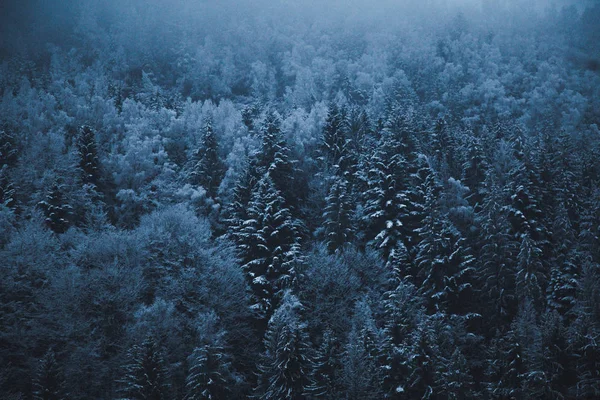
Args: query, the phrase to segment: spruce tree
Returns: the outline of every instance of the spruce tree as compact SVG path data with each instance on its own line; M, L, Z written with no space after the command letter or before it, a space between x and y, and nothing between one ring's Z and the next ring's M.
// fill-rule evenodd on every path
M5 166L0 166L0 204L14 211L16 206L15 193L15 189L11 178L9 174L8 165L3 165Z
M45 200L39 203L39 205L44 212L46 218L45 221L48 227L54 232L58 234L66 232L71 225L72 221L72 208L66 201L64 191L64 187L57 179L48 192Z
M186 393L185 400L224 400L230 398L231 394L231 387L234 383L231 376L229 361L223 347L212 344L208 344L196 348L190 358L190 365L189 372L186 379Z
M91 127L85 125L80 127L76 143L80 175L81 181L84 185L89 184L98 187L100 183L101 175L100 166L97 149L95 135Z
M217 196L219 187L225 171L224 165L219 156L218 141L212 126L212 122L210 118L206 120L199 148L194 159L194 165L190 174L190 179L193 184L202 186L207 192L208 196L213 197Z
M311 374L311 384L307 387L306 392L308 398L323 399L327 399L332 400L337 398L339 374L342 367L340 357L341 354L340 343L331 330L327 329L323 334L321 342L314 355L313 368Z
M343 177L349 168L348 149L351 140L347 137L348 127L348 118L345 110L339 108L335 103L329 106L327 117L323 130L323 134L320 152L322 160L328 165L337 167Z
M37 370L37 375L34 380L33 385L33 396L34 400L65 400L69 398L66 392L64 378L62 370L56 360L55 354L52 350L48 350L39 363Z
M243 227L237 235L243 264L242 268L247 277L251 290L253 301L252 307L259 319L268 319L277 304L283 289L291 287L297 278L298 268L302 261L299 242L298 223L292 216L281 193L277 189L267 173L255 187L252 197L248 206L248 219L244 222Z
M329 193L326 199L326 207L323 216L325 220L325 231L327 248L332 253L342 249L351 241L353 236L352 217L352 208L347 181L343 178L333 178Z
M278 400L282 399L299 400L305 398L305 394L310 385L310 372L312 368L312 360L311 351L306 324L301 319L301 314L302 305L292 293L286 292L280 305L271 318L264 339L264 351L260 358L258 370L258 384L255 390L255 396L262 400Z
M168 389L168 375L166 370L162 352L157 342L152 336L148 336L141 345L135 345L128 351L128 362L125 366L123 371L124 375L120 381L121 385L121 392L124 399L133 400L163 400L169 398Z

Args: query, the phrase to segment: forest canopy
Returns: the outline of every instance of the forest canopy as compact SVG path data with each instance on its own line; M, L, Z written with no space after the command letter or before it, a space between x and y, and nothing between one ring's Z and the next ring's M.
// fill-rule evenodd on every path
M217 0L33 0L0 2L0 393L7 399L477 399L587 399L600 397L600 26L600 5L597 1L453 0Z

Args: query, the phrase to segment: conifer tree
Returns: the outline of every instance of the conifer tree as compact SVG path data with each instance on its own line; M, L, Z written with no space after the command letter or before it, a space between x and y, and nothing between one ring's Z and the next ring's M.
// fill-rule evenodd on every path
M57 180L48 192L45 200L39 203L44 212L46 217L45 221L48 227L54 232L60 234L66 232L71 225L72 212L72 208L66 201L64 193L64 186Z
M133 400L163 400L169 398L168 391L168 377L162 353L158 344L152 336L148 336L141 345L134 345L128 353L128 362L124 369L124 375L120 382L122 386L121 391L124 399Z
M208 344L196 348L190 358L190 365L189 372L186 379L186 393L185 400L211 400L228 399L231 395L231 387L234 383L231 376L230 365L223 347L212 344Z
M351 200L349 194L347 181L343 178L334 178L326 200L326 207L323 216L325 219L325 231L327 248L332 253L340 250L351 241L353 236Z
M80 174L81 181L84 185L89 184L98 187L100 183L101 175L100 166L97 149L95 135L91 127L85 125L80 127L76 143Z
M443 394L444 398L451 399L469 399L474 397L473 388L474 384L467 360L457 347L444 367L443 371L439 374L438 383L436 388L439 393Z
M327 329L323 334L320 344L315 353L313 363L313 369L311 373L311 384L307 387L306 392L308 398L323 399L328 399L332 400L338 397L337 386L340 371L342 367L340 357L341 354L340 343L331 330Z
M55 358L55 354L52 350L48 350L39 363L36 376L33 383L33 396L34 400L65 400L69 398L66 392L63 373Z
M339 108L335 103L329 106L327 117L323 131L323 136L321 146L321 157L324 162L329 165L334 166L339 170L342 176L348 171L349 164L348 151L350 140L347 136L348 128L348 118L345 110Z
M292 293L286 292L280 305L271 318L265 335L264 342L265 352L260 356L258 384L255 390L256 397L263 400L277 400L282 399L299 400L305 398L305 394L310 385L310 372L312 368L312 361L311 350L306 325L301 319L301 314L302 305Z
M212 122L210 118L206 120L200 146L195 156L193 168L190 175L191 182L196 185L200 185L206 190L208 195L213 198L217 196L219 187L225 171L223 163L219 156L218 141L212 126Z
M255 187L252 197L248 206L248 218L244 223L243 229L237 234L243 264L242 268L248 279L254 303L252 307L259 319L268 319L277 304L282 290L292 286L298 274L297 268L302 261L300 253L299 237L297 228L298 224L294 219L281 194L275 187L269 175L267 173Z
M0 204L10 209L14 210L16 206L15 193L15 189L12 182L7 165L3 165L5 166L0 166Z

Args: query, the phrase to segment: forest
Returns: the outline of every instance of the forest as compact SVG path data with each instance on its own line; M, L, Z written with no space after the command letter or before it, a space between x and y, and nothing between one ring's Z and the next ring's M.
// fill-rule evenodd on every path
M147 400L256 399L264 400L495 399L599 399L600 391L600 1L537 0L62 0L0 1L0 398L8 400L116 399Z

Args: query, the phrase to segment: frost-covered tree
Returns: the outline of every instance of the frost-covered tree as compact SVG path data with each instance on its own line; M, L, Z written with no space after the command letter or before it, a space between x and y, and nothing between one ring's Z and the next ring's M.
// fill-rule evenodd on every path
M325 236L327 247L330 252L335 252L344 248L344 246L351 242L354 234L353 221L353 210L347 181L343 178L333 178L333 179L326 201L326 206L323 216L325 220Z
M310 385L310 373L312 369L312 352L309 340L306 323L302 321L301 315L302 305L296 297L290 292L286 292L281 303L270 319L264 340L264 351L261 355L258 364L258 384L255 390L255 396L260 399L284 399L297 400L305 398L305 394Z
M218 141L212 125L212 121L209 117L205 123L199 148L196 153L193 160L194 164L190 173L190 180L193 184L202 186L207 192L210 197L215 197L222 179L225 171L223 163L220 158L219 154Z
M133 400L161 400L169 398L168 387L169 387L168 376L162 351L159 345L154 337L148 336L141 345L134 345L129 351L127 357L127 363L123 369L123 376L120 380L121 387L121 391L123 398Z
M65 198L64 185L57 180L52 186L46 195L46 199L40 202L39 205L45 213L45 221L48 227L54 232L60 234L66 232L72 224L72 207Z
M255 187L248 208L248 218L243 224L243 228L235 234L240 245L240 253L243 264L242 268L247 277L251 291L253 300L252 309L256 312L259 319L268 319L277 305L283 290L293 285L299 273L298 268L302 261L298 230L298 222L293 218L284 198L276 188L270 176L267 173Z
M186 378L186 400L211 400L228 399L231 395L231 387L234 383L231 375L230 366L230 362L224 348L218 345L208 344L195 348L192 354L189 358L190 365L188 374Z
M79 128L76 144L76 148L78 159L78 165L81 181L84 185L87 184L93 185L99 187L101 179L101 171L97 147L95 135L91 127L84 125Z
M306 389L307 398L324 399L334 399L338 396L339 384L338 379L342 368L341 359L341 347L340 343L331 330L327 329L323 333L320 344L314 354L313 365L311 373L311 383Z

